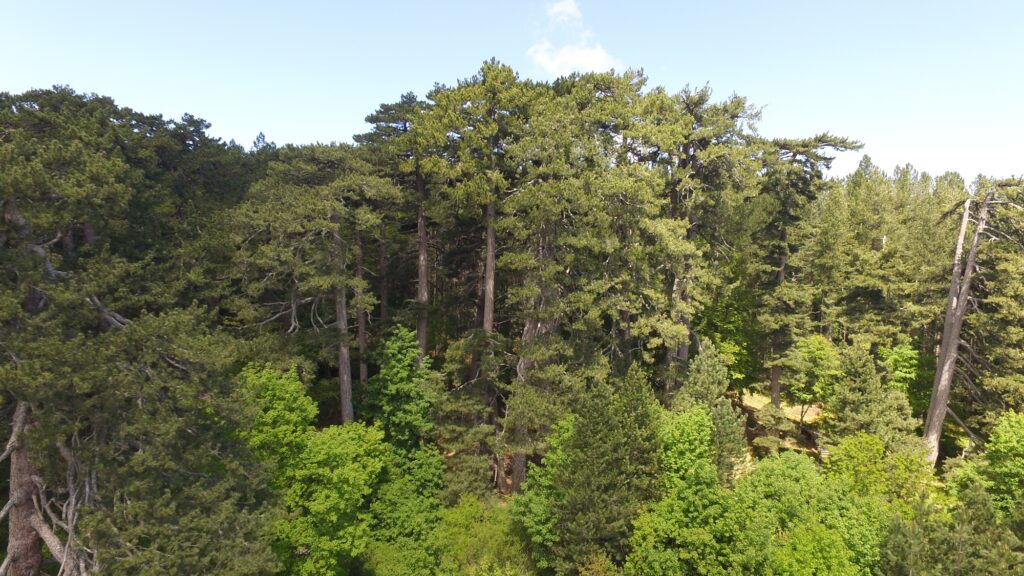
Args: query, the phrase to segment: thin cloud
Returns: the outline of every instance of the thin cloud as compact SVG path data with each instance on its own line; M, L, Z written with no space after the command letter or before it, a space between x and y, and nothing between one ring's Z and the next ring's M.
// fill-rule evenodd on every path
M548 4L546 8L547 15L550 20L554 22L582 22L582 15L575 0L560 0L553 3Z
M593 33L585 26L582 14L575 0L558 0L547 5L546 10L548 28L546 37L533 45L527 51L527 55L543 70L552 77L563 76L573 72L606 71L612 68L622 68L622 64L593 39Z

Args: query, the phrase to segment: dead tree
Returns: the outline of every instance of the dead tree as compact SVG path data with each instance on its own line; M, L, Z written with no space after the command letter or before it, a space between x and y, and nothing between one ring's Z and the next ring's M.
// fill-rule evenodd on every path
M970 198L965 202L954 255L952 277L944 320L942 337L930 402L926 417L923 437L926 445L926 455L929 463L934 466L938 457L940 439L947 412L960 345L961 332L968 307L972 280L976 269L978 252L981 240L985 233L995 189L992 185L981 202L970 248L964 260L964 245L972 215Z

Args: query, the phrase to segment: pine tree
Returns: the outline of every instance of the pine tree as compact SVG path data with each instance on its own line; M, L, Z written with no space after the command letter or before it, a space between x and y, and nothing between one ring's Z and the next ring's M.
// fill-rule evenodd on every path
M698 355L691 360L685 383L677 394L673 404L673 408L684 409L693 406L698 406L706 410L711 419L713 433L712 438L713 451L712 458L721 479L728 480L732 478L737 462L746 455L747 448L745 435L746 427L746 417L734 407L732 401L726 394L729 385L728 368L718 350L711 343L706 343Z
M528 480L524 494L516 500L514 512L533 541L541 545L540 566L553 565L562 573L578 573L581 564L603 553L619 565L625 558L633 519L645 502L655 497L659 491L659 467L658 408L646 376L639 368L632 368L618 392L605 382L594 383L580 403L578 414L556 439L543 463L543 469L534 473Z
M840 360L841 375L836 383L834 398L827 406L832 418L828 426L833 441L858 432L866 432L881 438L887 447L892 448L904 442L914 430L916 424L911 417L909 404L904 393L883 383L872 358L867 350L857 345L851 345L842 350Z

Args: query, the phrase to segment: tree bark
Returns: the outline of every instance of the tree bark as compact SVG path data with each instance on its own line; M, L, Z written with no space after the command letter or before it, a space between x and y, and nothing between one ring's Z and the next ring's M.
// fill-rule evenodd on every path
M359 383L363 390L366 389L368 377L368 364L366 358L368 343L367 325L368 321L368 311L361 298L364 294L362 288L365 277L364 254L364 244L360 231L356 229L355 236L357 248L356 275L359 299L356 312L357 326L357 349L359 356L358 366L359 374Z
M428 335L429 277L427 225L425 207L426 201L423 181L421 176L417 176L417 183L420 193L420 201L417 213L417 272L418 276L416 301L417 307L417 338L421 356L427 355Z
M336 328L338 336L338 359L340 402L341 419L343 424L354 421L351 362L350 353L350 337L348 325L348 298L346 285L335 289L335 296ZM340 229L333 232L333 238L339 253L339 262L338 275L343 278L347 277L347 257Z
M386 325L390 318L390 312L388 303L389 293L389 281L388 266L389 262L388 251L388 247L385 234L387 229L386 224L382 222L380 230L380 236L378 260L378 286L380 306L380 321L382 325Z
M349 342L348 321L347 296L345 288L338 288L335 295L336 321L339 340L338 347L338 361L340 396L340 404L342 423L348 423L354 421L354 411L352 401L352 389L351 366Z
M778 363L782 356L784 345L780 327L772 336L772 346L771 351L773 364L770 370L771 402L775 408L781 408L781 367ZM776 273L776 289L780 288L785 281L785 276L789 252L787 231L784 227L781 233L782 251L780 258L779 267Z
M952 277L943 326L942 337L931 398L925 421L924 434L927 461L933 466L937 463L942 430L947 412L956 362L959 354L960 336L969 301L971 284L981 238L985 231L994 189L990 189L982 203L971 246L965 263L963 263L963 251L965 238L971 215L969 198L966 202L956 244Z
M486 205L485 217L486 235L484 281L484 301L482 327L485 333L489 334L493 332L494 328L495 275L496 248L495 227L495 203L493 200Z
M12 576L38 576L42 562L42 543L39 533L33 526L33 517L37 515L32 497L37 491L37 487L32 478L36 473L22 442L21 434L28 425L29 414L27 403L18 402L15 413L12 436L8 446L10 453L10 493L9 530L7 555L10 560L7 575Z
M542 289L541 294L536 297L533 302L532 311L536 316L525 321L520 342L520 356L516 365L516 376L521 385L525 385L528 381L530 371L535 367L536 361L530 356L535 353L536 340L553 330L552 318L543 315L547 312L545 305L545 296L548 290ZM526 442L527 430L514 421L510 433L513 440L513 448L511 456L511 492L515 493L519 492L526 477L527 455L523 448ZM542 252L536 256L541 260L546 256Z
M771 402L775 408L781 408L781 365L775 364L770 367Z
M521 451L512 454L512 463L511 484L510 489L512 493L517 493L521 492L523 483L525 482L526 476L527 455Z

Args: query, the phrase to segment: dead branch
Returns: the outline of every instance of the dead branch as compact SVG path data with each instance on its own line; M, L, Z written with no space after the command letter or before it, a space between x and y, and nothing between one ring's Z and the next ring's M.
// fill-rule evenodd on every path
M37 514L32 514L30 518L30 524L44 542L54 557L59 557L64 558L66 553L64 544L48 524Z
M28 404L20 400L16 406L15 412L13 417L12 426L12 433L8 441L4 452L0 456L0 462L7 459L18 445L19 436L26 426L28 419Z
M7 515L12 507L17 504L16 498L12 498L8 500L8 501L0 512L0 521L2 521Z
M123 329L132 322L116 312L111 311L106 308L94 294L86 298L86 302L91 305L100 312L102 322L108 327L112 327L119 330Z
M982 441L981 437L976 434L972 431L969 428L956 414L951 408L947 406L946 410L951 419L965 431L970 439L973 445L980 445Z

